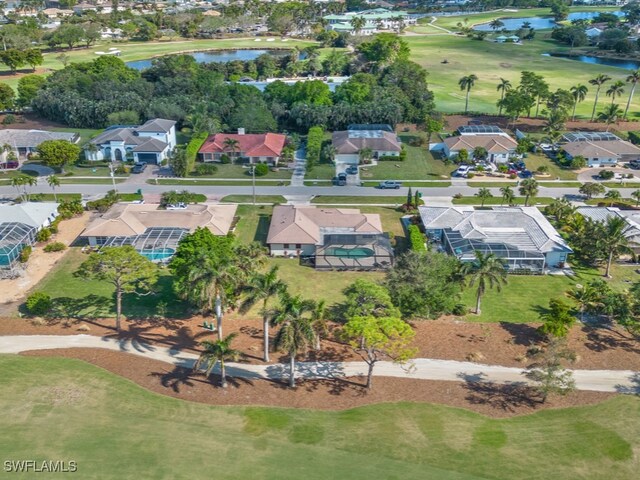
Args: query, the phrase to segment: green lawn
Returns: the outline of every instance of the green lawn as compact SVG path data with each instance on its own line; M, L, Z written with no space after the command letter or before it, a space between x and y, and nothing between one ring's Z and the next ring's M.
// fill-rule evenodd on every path
M252 176L249 168L244 168L243 165L237 164L228 164L214 163L218 171L214 174L197 178L207 179L212 178L219 179L217 178L232 179L243 179L252 180ZM277 171L270 170L268 174L262 177L256 177L257 180L282 179L290 179L292 173L291 170L282 168Z
M334 178L336 174L335 167L336 166L332 164L322 163L313 167L311 171L306 171L305 176L305 180L309 181L314 180L330 180Z
M551 181L538 181L539 187L550 188L578 188L583 184L579 182L561 181L557 182Z
M312 204L388 204L403 204L406 200L406 196L373 197L367 196L368 197L352 196L331 196L319 195L314 197L311 201Z
M71 248L66 254L33 290L46 292L59 303L64 303L69 314L73 318L96 318L115 315L114 288L107 282L78 278L73 275L83 261L87 259L87 255L82 253L79 248ZM160 305L163 301L166 305L166 316L171 317L182 317L187 315L185 305L175 297L172 289L171 278L168 272L163 269L158 285L157 294L145 296L138 296L131 294L125 294L123 301L123 315L135 318L144 318L160 313Z
M451 186L451 181L407 181L403 181L401 186L408 187L430 188L447 187ZM365 181L363 183L365 187L374 187L379 185L380 181Z
M250 186L253 184L251 179L243 180L216 180L204 177L201 179L180 179L176 178L160 179L149 179L146 183L154 185L171 185L182 186L186 185L199 186ZM256 186L274 186L289 185L289 180L274 180L272 181L256 181Z
M81 200L82 196L80 193L59 193L55 196L52 194L39 193L30 195L30 201L35 202L47 202L54 201L57 197L57 201L68 200Z
M455 168L451 165L446 165L442 160L436 159L433 156L428 150L427 146L417 147L408 145L412 135L406 134L400 134L400 139L404 143L407 153L405 161L382 161L374 166L365 166L360 169L360 176L362 180L428 180L448 179Z
M491 419L465 410L424 403L379 404L342 411L327 411L258 407L219 407L184 401L155 394L105 370L77 360L4 355L0 357L0 380L3 384L0 449L4 460L72 460L77 462L79 478L122 479L155 478L192 479L209 478L240 479L286 480L339 478L349 480L371 479L510 480L523 478L568 479L637 479L637 451L640 446L640 399L622 395L597 405L545 411L508 419ZM34 478L18 474L15 478ZM211 395L223 394L212 389Z
M576 180L577 176L576 172L572 170L562 168L555 162L550 159L545 155L539 154L529 153L527 158L525 160L527 167L530 171L535 172L541 166L546 166L549 177L545 177L540 179L557 180L555 179L566 180Z
M628 73L625 69L583 63L575 60L544 56L543 53L568 51L568 47L564 47L549 38L550 32L538 31L534 41L526 41L523 45L501 44L488 41L477 41L464 36L444 35L420 36L404 36L411 49L411 60L423 66L429 73L428 79L429 87L434 93L438 111L446 112L460 112L464 110L464 92L460 91L457 82L464 75L475 74L478 78L471 92L469 110L475 112L497 113L496 101L500 99L496 87L502 77L510 81L514 85L518 85L521 71L530 70L542 75L550 85L550 89L554 91L559 88L567 89L579 83L589 86L589 93L585 101L579 104L577 111L579 117L590 116L594 98L594 89L588 84L589 80L600 74L607 74L614 80L624 80ZM632 117L638 118L640 114L640 98L636 96L631 108ZM601 97L600 110L605 106L606 101ZM442 21L459 21L459 19L446 18ZM626 92L621 100L626 102ZM448 63L441 63L446 59Z
M80 165L73 165L65 166L64 170L66 174L71 174L74 176L85 177L89 176L108 177L110 176L110 170L107 166L99 165L94 166L85 164ZM126 177L129 175L125 174L116 176Z
M249 243L255 241L260 242L264 244L266 242L273 206L265 206L239 205L236 214L239 218L236 228L235 235L244 243ZM222 201L227 201L227 196Z
M235 203L249 203L253 202L253 195L227 195L220 200L224 202ZM256 195L256 203L286 203L286 199L282 196L278 195Z
M60 177L60 183L63 184L112 184L114 179L108 178L84 178L64 177ZM123 178L115 178L115 182L116 184L124 182L127 178Z
M478 188L484 187L489 188L505 187L506 186L513 187L517 186L517 182L509 179L505 179L504 181L468 181L466 186Z

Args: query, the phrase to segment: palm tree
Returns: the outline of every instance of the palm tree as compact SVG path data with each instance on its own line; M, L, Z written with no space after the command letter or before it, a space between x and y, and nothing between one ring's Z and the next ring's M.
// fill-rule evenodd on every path
M355 16L351 19L350 23L353 29L355 35L358 35L366 25L366 20L364 17L360 16Z
M486 200L494 196L492 195L491 191L487 188L480 188L476 194L474 195L477 197L481 200L481 207L483 207Z
M586 96L588 92L588 88L584 85L580 84L579 85L571 87L570 91L573 98L573 103L572 120L575 120L575 115L577 104L585 100Z
M603 84L612 79L607 75L601 74L593 79L589 80L589 83L597 87L595 97L594 104L590 121L593 121L595 116L599 95L600 90Z
M286 293L280 294L280 300L281 306L276 312L273 318L273 323L281 326L274 340L274 347L288 354L290 361L290 372L289 385L291 388L295 387L295 363L296 355L307 348L311 344L315 342L315 335L310 318L307 314L311 312L313 308L312 302L304 300L299 296L292 296Z
M226 137L223 143L224 149L225 150L227 150L231 152L232 157L235 157L239 144L238 140L237 140L233 138Z
M498 292L501 291L501 286L507 283L507 274L505 261L491 253L485 254L479 251L475 252L476 257L475 261L466 263L462 266L462 271L464 275L469 277L468 285L471 287L477 283L476 302L475 314L481 315L481 299L487 288L491 289L495 286Z
M201 344L204 348L194 366L194 370L199 370L202 365L206 365L206 369L205 373L208 377L218 363L220 364L221 388L227 388L225 362L230 361L236 362L241 357L242 353L238 350L232 349L231 343L238 333L232 333L223 339L215 341L203 341Z
M530 197L535 197L538 192L538 184L536 180L530 178L522 181L519 190L521 195L525 196L524 206L528 206L528 202Z
M613 84L612 84L606 92L606 95L611 97L611 104L613 104L616 98L620 97L624 92L624 82L620 81L617 81Z
M597 293L594 288L590 285L584 286L580 284L577 284L575 289L569 290L568 295L578 303L580 311L581 322L585 321L584 320L584 312L586 308L593 304L593 303L598 297Z
M268 304L271 299L284 292L287 286L282 280L278 278L278 266L273 266L270 270L265 273L258 273L251 277L246 289L247 293L247 297L241 309L246 311L251 306L257 302L262 301L262 306L264 347L263 358L264 362L269 362L269 316Z
M511 205L514 201L515 199L515 195L513 191L510 186L500 187L500 191L502 195L501 206L502 206L506 201L507 205Z
M617 122L622 112L618 104L611 104L606 106L604 110L598 114L598 120L603 122L607 124L607 128L606 131L608 132L611 125Z
M57 176L53 175L51 175L47 177L48 186L49 185L52 189L54 197L54 200L57 204L57 196L55 188L60 186L60 180Z
M465 115L468 111L468 105L470 92L471 88L475 85L475 81L479 78L474 74L470 74L459 79L458 83L462 91L466 90L465 107Z
M496 90L502 93L501 94L499 105L499 115L501 115L503 107L504 94L512 89L512 85L510 81L503 78L500 78L500 82L497 86Z
M499 19L495 19L489 23L489 26L493 29L491 30L495 31L503 27L504 27L505 24Z
M622 253L629 251L627 233L630 227L624 218L616 216L617 217L609 217L604 224L601 232L595 240L596 245L601 248L607 254L607 264L605 274L606 277L611 277L610 270L613 259Z
M327 308L325 300L321 300L314 302L311 314L311 325L315 335L315 343L314 350L320 350L321 346L320 342L322 337L326 337L329 331L328 328L326 316L327 312Z
M605 193L604 198L609 199L610 201L610 207L613 206L614 202L621 199L621 195L620 191L615 189L611 189Z
M545 209L545 213L555 218L557 224L563 224L563 220L572 215L576 210L574 206L565 198L555 198Z
M631 197L635 199L636 201L635 207L636 206L637 208L640 204L640 190L636 190L631 193Z
M28 187L33 186L37 184L37 179L29 175L21 174L11 178L11 184L18 192L22 201L28 202L29 198Z
M630 92L624 113L623 117L626 121L629 108L633 98L637 84L640 80L640 69L636 69L638 70L631 71L629 75L626 78L626 82L631 84L631 88Z

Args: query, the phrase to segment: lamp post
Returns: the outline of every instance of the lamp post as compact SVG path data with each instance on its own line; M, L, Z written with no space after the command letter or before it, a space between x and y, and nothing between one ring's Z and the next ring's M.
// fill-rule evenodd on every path
M109 165L111 179L112 179L113 188L117 195L117 189L115 179L115 175L112 162L109 162L108 167Z
M254 207L256 204L256 192L255 187L256 189L255 180L255 165L253 165L252 168L252 183L253 203Z

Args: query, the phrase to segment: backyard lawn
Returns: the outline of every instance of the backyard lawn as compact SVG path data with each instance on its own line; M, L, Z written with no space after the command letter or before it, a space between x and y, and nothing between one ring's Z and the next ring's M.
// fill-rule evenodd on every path
M0 447L4 459L63 460L77 462L79 477L107 479L168 478L210 478L213 470L217 478L278 480L319 479L419 479L464 480L534 478L557 479L637 479L637 452L640 447L640 398L622 395L596 405L547 411L506 419L492 419L461 409L423 403L380 404L339 411L252 407L219 407L185 401L156 394L100 368L72 359L1 355L0 360L0 381L3 385ZM223 393L212 389L212 396Z

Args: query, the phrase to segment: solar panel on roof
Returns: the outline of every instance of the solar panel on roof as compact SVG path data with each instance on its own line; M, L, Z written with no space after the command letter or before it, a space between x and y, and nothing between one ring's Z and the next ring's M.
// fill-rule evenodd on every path
M476 133L501 133L503 132L501 128L495 125L468 125L459 127L458 132L462 134L465 133L469 134Z

